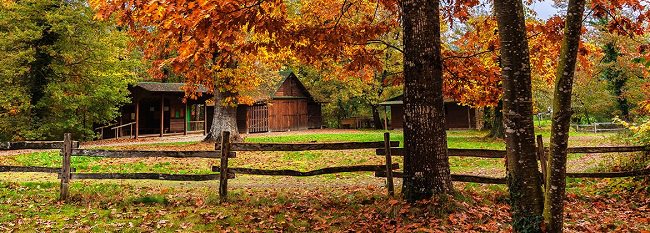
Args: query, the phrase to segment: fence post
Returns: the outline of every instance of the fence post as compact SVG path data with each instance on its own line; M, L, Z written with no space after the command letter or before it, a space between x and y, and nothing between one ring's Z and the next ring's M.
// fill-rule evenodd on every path
M70 176L71 171L70 164L71 164L72 142L70 133L64 133L64 145L61 152L63 157L62 160L61 177L60 175L61 180L60 193L60 200L67 200L68 196L69 185L71 174Z
M388 195L391 197L394 197L394 185L393 181L392 164L391 152L390 137L390 133L385 131L384 136L384 145L386 161L386 171L387 183L386 183L388 191Z
M221 137L221 145L220 147L221 151L220 178L220 182L219 193L221 202L227 202L227 193L228 171L228 156L230 152L230 131L223 131Z
M594 122L594 133L597 133L597 127L598 123Z
M543 138L542 135L537 135L537 156L541 163L542 184L546 185L545 184L546 180L546 175L547 171L546 169L548 162L546 157L545 150L543 142Z

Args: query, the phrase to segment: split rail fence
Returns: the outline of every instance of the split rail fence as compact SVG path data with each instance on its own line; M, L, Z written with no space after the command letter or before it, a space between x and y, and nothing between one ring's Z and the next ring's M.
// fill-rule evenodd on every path
M67 199L70 181L76 179L143 179L185 181L199 181L220 180L219 194L222 201L227 201L228 179L234 179L236 174L264 175L275 176L312 176L348 172L375 172L375 177L386 177L387 194L394 195L394 189L393 178L402 178L405 174L393 170L399 169L399 165L392 162L392 156L404 156L405 152L404 148L399 148L399 141L390 141L390 133L384 133L384 141L372 142L316 143L281 144L277 143L230 143L229 138L229 132L222 132L222 142L215 144L215 151L121 151L90 149L79 149L79 143L71 140L70 134L65 134L64 141L42 142L10 142L0 143L0 150L35 149L61 149L62 161L62 168L46 167L0 166L0 172L36 172L57 173L61 181L60 196L63 200ZM357 149L375 149L376 155L385 157L385 164L330 167L305 172L293 170L270 170L247 168L229 168L228 163L229 159L238 157L236 151L256 151L260 152L275 151L343 150L355 150ZM85 156L107 158L145 158L149 157L194 158L207 158L220 159L220 166L213 166L212 171L220 174L206 174L200 175L180 174L142 173L78 173L71 165L71 156ZM650 152L650 146L618 146L614 147L573 147L568 149L568 153L604 153L627 152ZM506 151L502 150L472 149L448 149L449 156L470 157L501 159L506 158ZM632 171L620 172L586 173L567 173L567 177L580 178L608 178L642 176L650 176L650 168ZM495 184L505 184L507 180L503 177L492 177L458 174L452 174L453 181ZM537 139L538 160L545 161L548 148L544 148L541 135ZM545 163L542 163L542 177L545 170Z

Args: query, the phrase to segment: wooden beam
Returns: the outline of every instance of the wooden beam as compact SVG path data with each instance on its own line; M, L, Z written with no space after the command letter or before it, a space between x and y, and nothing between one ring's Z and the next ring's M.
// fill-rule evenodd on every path
M650 169L641 169L643 170L639 170L620 172L612 172L590 173L566 173L566 176L572 178L612 178L629 177L646 176L650 176Z
M71 179L141 179L158 180L181 181L203 181L216 180L220 179L220 174L191 175L183 174L172 174L150 173L71 173ZM236 176L232 173L228 175L228 179L232 179Z
M488 184L506 184L506 178L504 177L489 177L479 176L460 174L451 174L452 181L465 182L481 183ZM376 177L386 177L386 172L384 171L376 171L375 174ZM393 172L393 177L398 178L403 178L403 172Z
M136 98L136 102L135 117L135 137L134 137L136 140L139 136L139 122L140 104L140 99L138 98Z
M93 157L116 158L134 158L157 157L187 158L221 158L221 151L121 151L103 150L81 149L76 149L72 151L72 156L86 156ZM229 153L229 158L236 158L236 152Z
M48 167L28 166L0 166L0 172L28 172L49 173L59 173L61 172L61 168ZM72 168L70 168L73 172L77 170L73 168Z
M227 188L228 178L226 177L230 172L228 168L228 156L226 156L230 151L231 146L230 139L230 131L223 131L221 135L221 142L220 146L222 154L221 156L220 163L221 166L218 171L220 172L220 183L219 190L220 202L227 202ZM215 144L215 148L218 144ZM214 172L214 166L213 169Z
M208 127L208 122L207 115L208 117L207 110L207 105L208 104L204 103L204 128L203 135L207 135Z
M72 141L70 133L64 133L64 146L61 152L63 157L62 160L62 166L60 176L61 183L60 184L60 200L67 200L69 192L69 188L71 169L71 161Z
M183 124L184 128L183 133L185 135L187 135L188 128L188 124L187 124L189 119L191 115L192 114L188 114L188 106L187 101L189 100L186 100L184 104L184 111L183 115L184 117Z
M385 172L386 166L384 165L356 165L358 166L353 166L331 167L315 170L304 172L293 170L266 170L262 169L242 168L228 168L228 171L237 174L261 175L278 176L314 176L319 175L339 173L348 172L364 172L381 171ZM393 169L399 169L399 164L396 163L391 165ZM221 168L217 166L213 166L212 171L219 171Z
M650 147L648 146L614 146L610 147L572 147L568 148L568 153L603 153L624 152L635 152L650 151Z
M500 150L478 149L448 149L448 156L468 157L491 158L505 158L506 150ZM392 156L404 156L404 148L391 148ZM376 149L376 154L381 156L385 155L385 149Z
M392 171L392 162L390 146L390 133L385 131L384 136L384 142L385 146L384 148L387 153L386 152L385 159L385 164L386 168L385 170L387 175L386 178L387 178L386 182L388 194L390 197L394 197L394 185Z
M0 142L0 150L11 150L32 149L61 149L65 146L63 141L19 141L17 142ZM79 148L79 142L77 141L72 141L72 148Z
M159 136L162 137L163 137L164 131L164 96L165 95L161 96L160 113L160 132Z
M379 142L354 142L332 143L297 143L293 144L277 143L232 143L232 151L293 151L316 150L335 150L358 149L366 149L383 148L385 143L381 141ZM390 146L394 147L399 146L399 141L392 141Z

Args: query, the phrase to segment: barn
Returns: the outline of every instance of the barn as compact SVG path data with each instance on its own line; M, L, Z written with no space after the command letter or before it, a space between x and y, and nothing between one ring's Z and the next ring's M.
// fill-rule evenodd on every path
M321 103L314 99L307 89L293 72L282 73L282 79L278 83L267 90L261 90L254 97L254 103L250 105L239 104L237 110L237 124L240 133L253 133L283 131L301 130L317 128L321 128L322 124L322 120Z
M453 99L445 98L444 105L446 124L447 129L477 129L477 121L480 125L480 114L477 114L477 109L461 105ZM389 128L394 129L398 129L403 128L404 111L403 110L403 95L399 95L379 104L390 108L391 119Z
M127 136L137 138L143 136L160 136L184 134L197 132L201 133L205 133L207 129L205 124L206 114L206 101L213 97L207 93L207 89L201 86L197 89L202 95L194 100L190 99L183 103L185 92L181 89L184 84L179 83L140 82L129 87L130 96L132 103L122 106L120 110L121 114L112 124L95 128L96 132L100 134L101 139L108 138L123 137Z

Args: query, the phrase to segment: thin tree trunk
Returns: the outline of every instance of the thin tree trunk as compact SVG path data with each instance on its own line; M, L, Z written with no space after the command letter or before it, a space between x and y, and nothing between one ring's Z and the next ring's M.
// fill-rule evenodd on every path
M541 232L543 204L543 196L536 155L536 147L534 133L534 124L532 114L532 92L528 44L526 34L525 20L522 0L496 0L494 4L500 37L503 84L504 91L503 102L503 112L507 158L507 178L510 195L513 230L517 232Z
M371 105L371 106L373 121L374 128L380 130L384 128L383 123L380 116L379 110L379 106L377 105Z
M504 138L505 132L504 133L503 118L502 110L503 108L503 102L501 99L496 107L492 107L490 108L491 114L489 121L490 119L490 131L488 136L494 138L500 138L500 139Z
M405 145L403 194L406 200L411 202L432 197L435 194L449 193L452 189L447 150L442 88L442 66L441 53L439 0L401 0L404 37L404 75L405 79L404 96L404 135Z
M223 103L223 100L228 94L215 91L214 98L214 114L211 127L208 132L206 136L205 141L221 141L221 131L230 131L230 141L235 142L241 141L241 139L238 130L236 118L236 112L237 114L236 106L227 105L226 107ZM215 90L219 90L216 87Z
M563 212L565 193L567 152L570 123L572 112L571 107L572 87L576 64L581 33L583 14L586 0L570 0L568 6L567 17L564 32L556 78L553 107L552 126L550 145L550 156L548 156L548 161L545 191L546 191L544 207L544 221L548 232L562 232L563 222Z

